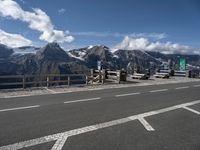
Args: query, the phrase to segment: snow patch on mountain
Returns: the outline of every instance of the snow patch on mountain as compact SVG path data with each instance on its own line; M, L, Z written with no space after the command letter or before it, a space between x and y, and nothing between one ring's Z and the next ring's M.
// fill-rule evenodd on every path
M82 57L78 57L69 52L67 54L71 57L77 59L82 60L80 61L85 61Z
M95 46L91 45L90 46L89 45L87 49L91 49Z

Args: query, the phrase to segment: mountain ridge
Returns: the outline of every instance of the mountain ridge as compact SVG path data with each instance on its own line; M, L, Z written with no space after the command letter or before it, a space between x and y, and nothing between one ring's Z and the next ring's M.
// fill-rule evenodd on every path
M200 67L200 55L180 55L176 54L172 55L168 55L162 54L158 52L153 52L137 50L117 50L112 53L111 49L103 45L84 47L86 48L75 49L67 51L60 47L59 43L50 43L45 46L36 50L36 53L27 53L23 55L15 55L14 50L3 45L0 45L0 75L26 74L57 74L80 73L84 73L89 71L89 69L97 69L97 61L102 61L102 67L106 69L115 70L124 68L124 69L132 71L136 69L144 70L148 68L154 69L160 66L163 62L167 62L169 59L177 64L180 57L184 57L187 61L190 66L195 66ZM11 69L5 69L7 68L13 68Z

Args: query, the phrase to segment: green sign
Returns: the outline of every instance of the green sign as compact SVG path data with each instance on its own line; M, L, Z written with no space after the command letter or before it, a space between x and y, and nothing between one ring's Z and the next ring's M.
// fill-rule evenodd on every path
M180 71L185 71L186 69L186 60L183 58L180 59L179 67Z

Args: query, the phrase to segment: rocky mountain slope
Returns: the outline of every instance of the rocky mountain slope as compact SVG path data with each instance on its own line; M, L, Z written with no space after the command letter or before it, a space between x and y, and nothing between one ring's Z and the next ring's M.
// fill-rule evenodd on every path
M57 43L52 43L48 44L44 47L38 50L37 50L36 54L31 54L17 55L13 52L8 54L6 58L4 55L0 54L0 57L4 57L0 63L0 75L21 74L60 74L77 73L88 69L84 62L69 56ZM7 51L7 49L1 49L1 51Z

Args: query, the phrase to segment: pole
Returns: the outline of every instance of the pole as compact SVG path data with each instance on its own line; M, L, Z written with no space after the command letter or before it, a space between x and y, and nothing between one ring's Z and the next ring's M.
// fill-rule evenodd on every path
M48 75L47 77L47 89L49 86L49 79L50 79Z
M24 75L22 80L23 88L24 90L26 87L26 79L25 75Z
M68 76L68 86L70 86L70 76Z

